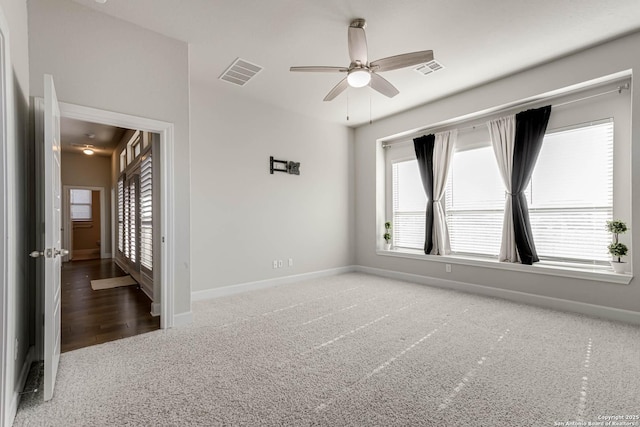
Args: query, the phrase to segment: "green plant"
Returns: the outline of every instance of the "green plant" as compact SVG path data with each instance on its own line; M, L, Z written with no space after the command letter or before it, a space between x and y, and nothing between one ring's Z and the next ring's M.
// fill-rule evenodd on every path
M388 221L384 223L385 228L385 233L383 236L387 244L390 243L391 237L390 231L391 229L391 222Z
M626 245L619 242L619 234L625 233L628 229L627 225L623 221L617 220L612 221L607 221L607 230L614 235L614 242L608 246L608 250L611 255L617 258L617 262L621 263L621 257L627 255L628 249Z

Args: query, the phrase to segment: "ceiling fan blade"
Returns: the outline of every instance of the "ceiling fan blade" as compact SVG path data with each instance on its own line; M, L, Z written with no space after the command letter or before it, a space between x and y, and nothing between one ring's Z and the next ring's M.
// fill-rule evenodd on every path
M348 68L341 67L325 66L295 66L290 68L290 72L347 72Z
M325 97L322 101L330 101L332 100L341 93L348 87L348 83L346 78L345 78L339 82Z
M372 72L371 77L370 87L384 95L391 98L399 93L398 89L385 79L377 74Z
M368 61L368 53L366 37L365 33L364 28L351 26L348 29L348 42L349 52L350 58L352 63L359 61L362 65L366 65Z
M414 52L388 57L371 62L370 67L374 72L381 72L388 71L425 63L434 60L433 51L429 50L424 51Z

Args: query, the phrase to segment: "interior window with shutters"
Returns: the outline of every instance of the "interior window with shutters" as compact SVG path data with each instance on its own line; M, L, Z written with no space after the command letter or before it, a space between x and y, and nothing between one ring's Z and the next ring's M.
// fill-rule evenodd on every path
M124 178L122 177L118 180L117 193L117 200L118 204L117 207L118 229L118 249L120 252L124 252L124 227L125 221L124 217L125 213L124 205L125 201L124 190Z
M92 221L92 191L84 189L70 189L70 217L72 221Z
M140 185L140 215L141 251L140 258L141 266L152 271L153 261L153 219L152 215L153 211L152 196L152 155L150 151L143 159L141 164Z

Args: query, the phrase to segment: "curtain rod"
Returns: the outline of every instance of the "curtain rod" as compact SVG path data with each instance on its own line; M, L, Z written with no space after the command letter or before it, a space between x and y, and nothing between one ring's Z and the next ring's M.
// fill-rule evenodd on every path
M583 101L616 92L620 95L623 90L628 90L630 86L628 82L622 85L621 85L614 89L571 100L557 104L552 104L552 108L555 108ZM530 105L543 102L545 100L534 100L507 107L479 117L477 119L491 115L496 114L516 108L521 108ZM458 132L459 132L476 128L482 124L475 124L457 128ZM430 132L449 126L440 126L442 127L431 128L426 128L420 131L414 132L416 134L428 131ZM389 142L382 145L382 148L388 148L399 143L406 142L408 141L400 141L395 143Z

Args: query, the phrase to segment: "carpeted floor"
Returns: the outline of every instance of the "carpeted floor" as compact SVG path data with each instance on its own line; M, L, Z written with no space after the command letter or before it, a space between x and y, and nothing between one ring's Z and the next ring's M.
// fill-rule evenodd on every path
M290 426L536 426L583 425L612 416L638 416L640 409L640 328L628 325L355 273L194 303L194 323L187 327L155 332L62 354L55 397L51 402L41 403L41 394L23 400L14 425L19 426Z

